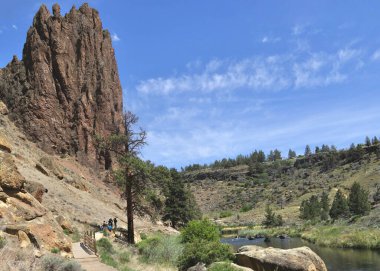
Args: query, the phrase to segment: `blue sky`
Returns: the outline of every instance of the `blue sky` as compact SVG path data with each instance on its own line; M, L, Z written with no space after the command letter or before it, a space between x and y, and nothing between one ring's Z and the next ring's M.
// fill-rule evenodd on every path
M206 163L225 157L233 157L240 153L248 154L255 149L262 149L266 152L277 147L286 155L289 148L295 149L298 153L303 153L305 145L334 144L339 147L346 147L352 142L362 142L365 136L380 136L380 21L379 17L380 1L302 1L194 0L190 1L170 0L150 0L118 1L97 0L88 2L100 12L104 27L109 29L112 35L124 94L124 107L140 116L140 125L148 131L148 144L143 151L143 157L157 164L179 167L194 163ZM14 53L20 57L27 30L40 4L44 3L50 8L54 2L15 0L2 2L0 13L0 66L6 66ZM79 8L81 1L60 1L62 13L67 12L74 3Z

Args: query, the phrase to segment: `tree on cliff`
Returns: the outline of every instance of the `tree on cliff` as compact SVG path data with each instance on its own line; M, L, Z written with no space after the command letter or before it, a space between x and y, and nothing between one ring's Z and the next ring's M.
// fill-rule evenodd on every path
M128 228L127 241L132 244L135 244L134 235L134 212L145 213L149 212L149 208L146 208L142 202L144 193L150 180L148 165L138 157L141 149L146 143L146 132L140 128L137 132L135 126L138 121L138 117L130 111L123 114L123 132L116 130L115 133L107 138L97 138L99 149L110 151L115 154L118 158L120 168L114 172L118 183L118 184L124 188L123 196L127 202L127 214Z

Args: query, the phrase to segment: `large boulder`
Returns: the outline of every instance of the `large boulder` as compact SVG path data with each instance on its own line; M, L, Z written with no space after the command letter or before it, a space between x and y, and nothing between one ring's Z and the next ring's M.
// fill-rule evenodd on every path
M6 153L1 153L0 151L0 186L4 189L19 190L23 188L25 181L24 177L20 174L15 163L13 158L10 154Z
M32 181L26 181L24 185L24 189L29 193L41 203L43 198L43 196L47 191L47 190L42 184Z
M320 257L308 247L301 247L287 250L275 248L265 248L257 246L243 246L238 251L236 255L236 263L241 266L248 267L256 271L327 271L326 265Z
M73 233L74 230L73 229L71 222L63 216L61 215L60 215L56 217L56 220L63 230L67 230L68 232Z
M1 101L0 102L0 114L5 115L7 115L9 111L8 110L7 106Z
M4 135L0 134L0 151L7 152L7 153L11 153L12 151L12 147L8 140L7 139Z
M20 248L24 248L28 247L31 243L31 242L28 236L25 232L20 230L19 232L18 230L18 237L20 244Z
M43 166L45 168L52 172L57 178L62 179L64 178L64 176L61 169L57 163L55 161L53 157L45 156L44 156L40 158L40 162Z

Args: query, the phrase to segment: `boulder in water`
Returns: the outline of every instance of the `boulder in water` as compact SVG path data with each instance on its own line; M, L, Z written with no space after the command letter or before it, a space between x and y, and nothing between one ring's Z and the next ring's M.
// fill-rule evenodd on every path
M270 248L265 248L251 245L253 246L244 246L239 249L236 255L236 263L241 266L248 267L254 270L276 271L327 271L326 265L320 257L308 247L301 247L287 250L269 247Z

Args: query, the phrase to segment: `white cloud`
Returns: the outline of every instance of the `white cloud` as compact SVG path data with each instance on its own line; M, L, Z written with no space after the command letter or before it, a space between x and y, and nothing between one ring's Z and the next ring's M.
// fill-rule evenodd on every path
M272 37L264 36L261 40L262 43L276 43L280 41L282 39L278 37Z
M111 36L112 41L116 42L119 41L120 41L120 39L116 33L113 33Z
M354 58L355 58L361 54L361 50L355 49L351 49L345 48L347 49L342 49L338 51L338 54L339 60L343 62L348 61Z
M13 23L12 28L16 30L18 29L17 25L14 25Z
M292 30L292 34L296 36L297 36L303 33L304 31L305 26L303 25L298 24L298 25L293 26Z
M317 53L298 51L285 55L273 55L265 57L259 56L244 59L237 61L215 59L203 65L199 64L198 72L192 73L183 73L175 76L151 78L140 82L136 87L139 93L150 94L166 95L174 92L198 92L231 91L241 89L256 91L269 90L273 91L292 88L307 88L321 86L325 86L342 82L347 79L347 71L362 67L364 64L361 58L362 52L358 49L347 48L341 49L334 53ZM351 63L356 63L355 68L351 67Z
M380 49L379 49L375 51L372 56L372 60L376 61L379 60L380 60Z

